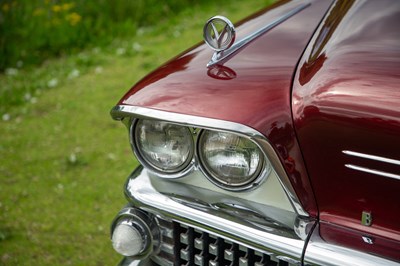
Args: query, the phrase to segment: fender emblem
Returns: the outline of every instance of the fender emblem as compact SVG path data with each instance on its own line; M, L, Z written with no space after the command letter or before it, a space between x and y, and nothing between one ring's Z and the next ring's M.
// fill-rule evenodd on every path
M365 226L371 226L372 224L372 216L371 212L363 211L362 213L361 224Z

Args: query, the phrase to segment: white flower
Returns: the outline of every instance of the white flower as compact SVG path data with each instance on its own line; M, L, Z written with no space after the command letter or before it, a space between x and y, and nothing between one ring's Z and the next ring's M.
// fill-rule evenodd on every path
M103 67L99 66L95 68L95 73L98 74L102 73L103 71Z
M8 68L5 70L5 74L9 76L14 76L18 74L18 69L12 68Z
M139 43L135 42L134 44L133 42L132 48L134 51L139 52L142 50L142 47Z
M116 54L120 56L120 55L124 55L126 53L126 49L124 48L119 48L116 50Z
M77 158L75 153L71 153L69 157L69 162L72 163L76 163L77 162Z
M27 101L29 101L32 97L30 93L26 93L24 96L24 99Z
M49 80L47 84L48 87L51 88L56 87L58 84L58 79L56 78L52 78L54 79Z
M71 79L79 77L80 73L80 71L76 69L75 69L71 71L68 76L68 79Z
M2 119L4 121L9 121L11 117L10 114L6 113L7 114L3 114Z

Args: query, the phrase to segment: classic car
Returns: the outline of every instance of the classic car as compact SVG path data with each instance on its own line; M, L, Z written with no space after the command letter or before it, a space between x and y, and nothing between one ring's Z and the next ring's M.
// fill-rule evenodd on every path
M400 258L400 0L353 0L333 1L301 0L297 1L280 1L234 25L226 17L216 16L205 22L203 34L206 41L171 60L134 85L111 111L111 116L127 125L132 149L141 165L129 176L125 185L125 193L128 203L117 215L111 226L111 238L114 249L124 257L119 265L399 265Z

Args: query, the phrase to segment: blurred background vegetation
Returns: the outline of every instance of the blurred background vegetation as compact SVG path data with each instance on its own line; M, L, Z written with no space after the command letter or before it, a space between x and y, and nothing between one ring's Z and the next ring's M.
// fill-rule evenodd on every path
M19 67L25 64L34 64L41 63L44 59L54 56L67 55L86 47L94 46L102 46L119 37L134 35L142 27L159 23L168 18L177 14L183 9L189 6L194 8L200 5L196 0L179 0L159 1L155 0L113 1L106 0L90 1L81 0L76 1L60 0L1 0L0 13L0 71L10 67ZM203 0L201 6L211 1Z
M183 0L158 1L152 0L79 1L33 0L0 0L0 248L0 265L115 265L121 257L113 251L109 239L109 226L114 216L126 202L123 195L123 184L129 174L137 165L129 145L128 135L124 126L110 118L109 110L134 83L162 63L202 39L202 27L208 18L217 14L225 15L235 22L268 5L269 0L232 0L228 2Z

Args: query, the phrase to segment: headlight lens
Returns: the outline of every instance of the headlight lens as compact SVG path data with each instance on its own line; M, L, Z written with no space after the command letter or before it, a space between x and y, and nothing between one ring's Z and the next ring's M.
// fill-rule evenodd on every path
M258 177L262 169L264 160L262 152L255 143L248 139L231 133L219 132L206 130L201 133L199 144L199 157L204 169L213 182L228 188L238 188L248 185Z
M153 120L138 120L135 126L134 133L134 139L137 151L142 159L151 167L156 170L169 173L174 173L182 170L190 163L193 153L193 139L190 130L186 127L176 125L165 122Z

